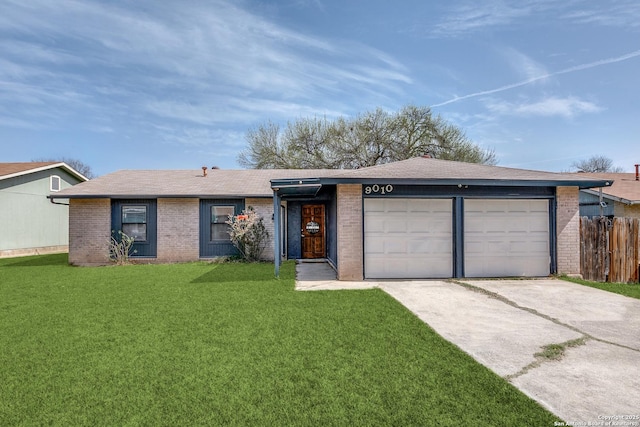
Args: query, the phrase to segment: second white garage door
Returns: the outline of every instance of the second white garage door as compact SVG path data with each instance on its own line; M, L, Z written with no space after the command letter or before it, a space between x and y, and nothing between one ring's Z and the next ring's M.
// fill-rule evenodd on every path
M549 214L549 200L464 199L464 273L466 277L548 276L550 272Z
M364 207L365 277L370 278L439 278L452 277L453 270L452 241L452 199L364 199Z

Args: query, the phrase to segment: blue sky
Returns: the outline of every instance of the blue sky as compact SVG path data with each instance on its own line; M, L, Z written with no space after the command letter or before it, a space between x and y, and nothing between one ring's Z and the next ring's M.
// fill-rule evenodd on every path
M0 8L0 161L27 161L39 158L73 157L84 161L99 175L122 169L198 169L203 165L237 169L236 156L246 146L245 131L269 120L282 124L298 118L351 116L379 107L393 112L407 104L426 106L466 131L468 137L482 146L494 149L501 166L557 171L568 171L573 161L604 154L629 173L640 158L640 2L636 0L600 1L546 0L494 1L461 1L244 0L234 1L202 0L161 1L157 0L74 1L68 0L3 0Z

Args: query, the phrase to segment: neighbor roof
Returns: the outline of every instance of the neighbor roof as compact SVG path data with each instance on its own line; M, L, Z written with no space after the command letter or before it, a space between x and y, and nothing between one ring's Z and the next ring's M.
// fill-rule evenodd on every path
M0 163L0 180L6 179L50 169L57 168L65 169L69 173L75 176L82 181L87 181L87 178L65 163L63 162L13 162L11 163Z
M633 204L640 203L640 181L635 181L635 173L578 173L577 175L598 179L605 179L613 181L613 183L610 187L603 189L603 194L611 196L621 202L628 204ZM586 190L586 191L596 194L599 192Z

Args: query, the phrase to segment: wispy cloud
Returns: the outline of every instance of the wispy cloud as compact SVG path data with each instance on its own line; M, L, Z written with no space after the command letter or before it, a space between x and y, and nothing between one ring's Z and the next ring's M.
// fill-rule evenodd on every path
M364 103L400 93L402 87L413 83L409 73L393 56L366 45L307 34L279 25L232 2L223 1L166 3L142 1L132 3L34 0L27 2L7 0L0 18L0 32L13 35L9 41L0 41L0 97L15 106L3 120L4 125L19 124L47 117L48 126L56 126L56 117L77 115L77 126L100 130L107 122L110 129L136 125L144 114L149 121L172 120L202 126L232 125L246 127L269 116L276 120L312 114L339 114L346 99L355 97ZM314 0L309 6L322 10L324 3ZM186 140L182 132L171 140L177 143ZM190 137L200 140L207 139L199 134L190 133Z
M325 12L326 9L324 4L323 1L319 0L293 0L293 2L297 7L304 8L310 8L321 11L321 12Z
M635 0L617 0L614 5L610 2L587 2L568 0L563 1L549 0L520 0L516 1L502 0L492 0L484 2L464 1L460 4L454 4L440 22L433 26L431 35L438 37L459 37L470 33L514 26L528 25L531 21L542 26L552 23L559 24L595 25L613 27L636 28L640 27L640 4Z
M586 113L593 113L603 110L592 102L582 100L575 97L560 98L556 97L550 97L536 102L526 103L520 103L498 102L492 101L487 103L488 109L493 113L504 115L527 116L559 116L567 118L571 118L579 114Z
M617 27L636 28L640 27L640 4L635 0L619 0L615 2L598 2L582 7L578 10L565 12L560 18L579 24L588 25L596 25L612 27Z
M175 143L196 148L210 146L212 142L219 146L225 145L233 147L236 151L244 142L244 133L231 130L217 128L188 126L181 125L173 126L162 124L163 125L152 125L160 134L165 135L162 142L169 143Z
M548 70L541 64L529 56L513 48L504 48L501 53L513 70L524 78L529 79L535 78L539 76L549 74Z
M473 98L497 93L506 91L531 84L538 81L552 77L606 65L620 62L635 58L640 56L640 49L623 55L618 56L570 67L559 71L543 74L518 82L491 89L476 92L461 96L457 96L449 100L430 106L433 107L438 107Z
M511 6L501 1L492 1L479 4L475 2L454 7L449 14L443 21L435 25L432 31L432 35L439 36L456 36L488 27L494 27L508 24L518 18L525 17L531 12L531 8L523 5L517 6Z

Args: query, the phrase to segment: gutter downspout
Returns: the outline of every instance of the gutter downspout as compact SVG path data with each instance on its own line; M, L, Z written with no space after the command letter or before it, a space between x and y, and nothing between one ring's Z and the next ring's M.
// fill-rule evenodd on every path
M50 201L53 204L58 205L62 205L69 206L69 203L55 202L53 196L46 196Z

